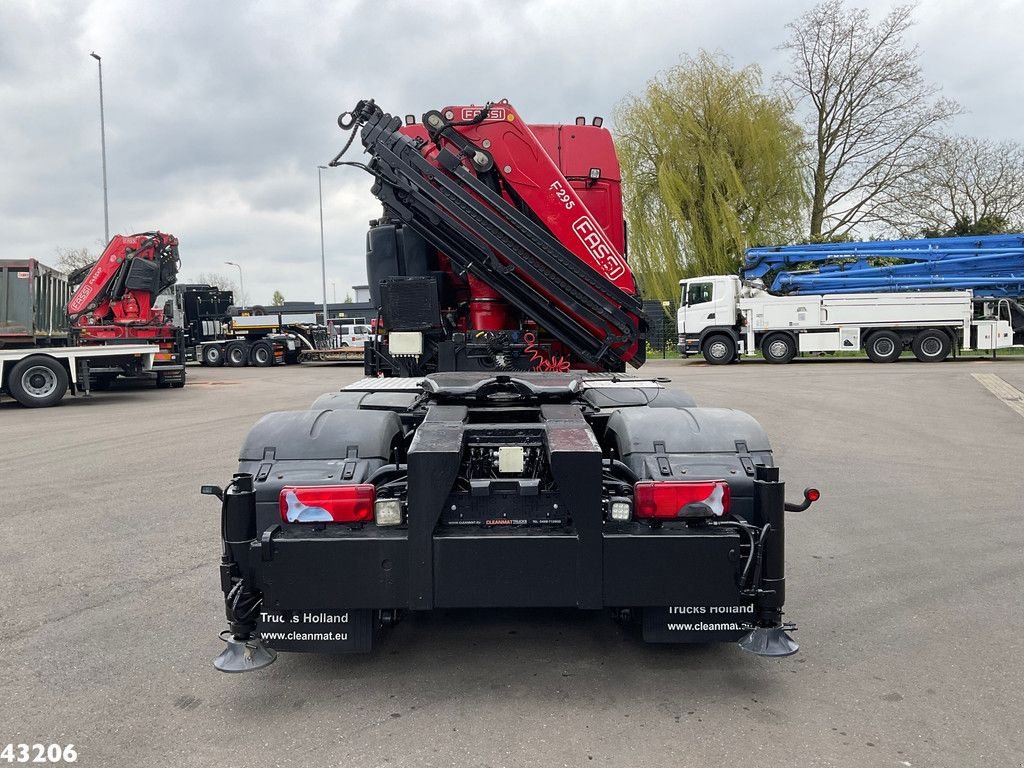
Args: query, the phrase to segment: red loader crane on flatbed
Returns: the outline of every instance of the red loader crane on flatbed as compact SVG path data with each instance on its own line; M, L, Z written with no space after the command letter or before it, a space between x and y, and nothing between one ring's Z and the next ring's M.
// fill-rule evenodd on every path
M625 255L618 168L610 135L598 125L529 126L508 103L448 107L424 114L420 124L384 113L371 101L360 101L338 124L361 138L369 163L332 161L369 171L385 212L369 229L367 262L371 296L379 312L378 337L366 358L368 378L319 397L309 410L269 413L252 428L241 450L239 470L227 488L203 486L223 504L221 581L229 628L216 667L227 672L251 671L273 662L277 651L352 652L370 650L374 635L410 611L500 606L604 609L620 620L638 620L647 642L737 641L747 651L772 657L796 652L783 621L785 510L804 510L819 494L809 488L802 503L788 505L766 434L753 418L736 410L704 407L655 379L626 377L621 372L644 361L646 320Z
M147 232L131 235L115 235L96 262L71 274L69 280L76 289L67 306L69 320L80 345L107 345L146 342L158 345L161 350L155 357L151 374L155 375L157 386L182 387L185 382L184 336L181 328L175 325L172 313L153 306L158 296L174 286L180 264L177 237L160 232ZM104 390L118 374L130 378L140 377L142 371L92 369L92 387Z

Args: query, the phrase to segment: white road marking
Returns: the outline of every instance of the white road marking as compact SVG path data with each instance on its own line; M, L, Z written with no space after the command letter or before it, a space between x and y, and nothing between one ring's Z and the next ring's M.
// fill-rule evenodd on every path
M1005 404L1024 418L1024 393L1001 378L997 375L984 373L980 374L976 373L971 375L983 386Z

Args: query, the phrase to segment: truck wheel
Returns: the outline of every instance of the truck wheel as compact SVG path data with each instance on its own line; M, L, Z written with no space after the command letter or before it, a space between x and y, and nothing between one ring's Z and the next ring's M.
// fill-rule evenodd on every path
M886 330L873 333L867 341L866 348L867 355L872 362L881 363L895 362L899 358L902 351L902 341L896 333Z
M927 329L920 332L914 339L912 343L912 351L918 361L925 362L941 362L947 358L951 349L951 344L948 335L939 329Z
M252 348L250 355L250 359L252 364L258 367L268 367L274 365L274 355L273 350L270 344L266 342L257 342Z
M702 353L705 359L709 364L716 365L721 365L731 363L735 357L736 353L736 345L734 340L729 336L722 334L715 334L706 338L702 346Z
M68 372L58 361L42 356L31 356L17 363L12 370L8 384L8 389L12 397L24 407L47 407L55 405L63 398L68 388L69 382Z
M224 365L224 358L222 350L219 345L210 344L202 346L201 359L201 365L217 367Z
M224 353L227 365L233 367L245 367L248 363L248 352L246 346L243 342L234 342L226 346Z
M792 336L786 333L775 333L767 336L762 343L762 354L767 362L775 364L789 363L797 354L796 342Z

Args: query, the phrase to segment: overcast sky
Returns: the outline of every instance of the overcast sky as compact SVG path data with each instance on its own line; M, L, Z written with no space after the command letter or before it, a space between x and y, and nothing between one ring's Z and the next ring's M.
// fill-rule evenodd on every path
M813 2L716 0L683 2L591 0L482 1L182 2L0 0L0 227L3 257L55 261L58 246L102 250L103 220L97 73L91 50L103 56L111 233L164 230L180 237L184 280L203 272L233 273L224 260L241 262L249 301L267 304L275 288L291 300L319 300L321 280L316 166L331 159L344 140L335 118L362 97L373 97L387 112L416 114L445 105L507 98L533 122L570 122L578 114L610 116L623 95L639 92L651 77L702 47L728 53L737 65L759 63L768 79L786 63L777 47L785 37L784 25ZM969 110L953 127L959 132L1024 142L1024 3L1013 0L922 0L913 34L926 76ZM366 175L352 168L323 172L329 300L334 281L339 301L352 285L366 282L362 254L367 220L380 214ZM891 6L884 2L863 2L878 16Z

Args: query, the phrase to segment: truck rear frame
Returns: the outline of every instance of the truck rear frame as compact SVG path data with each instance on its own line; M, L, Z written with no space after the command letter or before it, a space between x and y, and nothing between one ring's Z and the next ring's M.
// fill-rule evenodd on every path
M320 398L309 411L270 413L254 426L242 448L239 470L226 492L208 485L203 491L222 497L223 558L220 572L230 630L218 668L241 672L271 662L275 651L353 652L370 650L374 634L407 612L439 608L520 607L573 607L638 618L649 642L737 641L765 656L796 652L784 625L784 491L765 433L750 416L734 410L696 407L688 397L652 381L565 374L436 374L423 379L367 379ZM727 487L724 508L706 499L652 517L647 492L653 489ZM333 493L345 499L362 492L371 500L362 515L343 523L324 515Z

